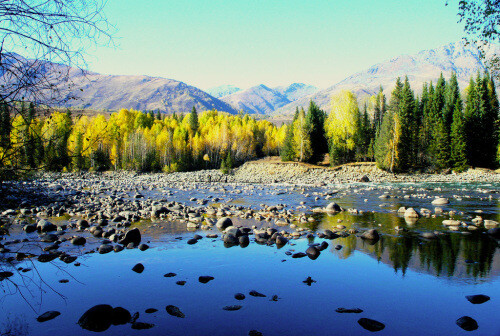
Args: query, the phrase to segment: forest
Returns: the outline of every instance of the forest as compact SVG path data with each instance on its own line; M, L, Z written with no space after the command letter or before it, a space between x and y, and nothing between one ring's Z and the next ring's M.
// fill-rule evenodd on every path
M169 172L219 168L225 173L246 161L265 156L280 155L283 161L320 162L328 152L331 166L356 161L375 161L380 168L393 172L420 171L435 172L447 169L462 171L468 167L496 168L499 161L498 148L498 102L494 81L488 73L478 73L461 94L455 73L446 81L442 74L436 83L425 83L420 96L416 96L407 78L402 81L398 78L388 103L381 86L379 93L366 100L361 109L356 95L349 91L343 91L331 97L331 108L328 114L311 101L307 110L298 107L291 123L277 126L266 120L259 120L243 113L232 115L215 111L205 111L199 114L194 107L190 113L168 115L123 109L110 115L72 116L71 112L53 112L46 117L40 116L34 104L23 102L17 104L18 113L14 114L6 104L0 104L0 170L5 178L15 172L23 172L42 169L50 171L77 171L134 170L144 172Z

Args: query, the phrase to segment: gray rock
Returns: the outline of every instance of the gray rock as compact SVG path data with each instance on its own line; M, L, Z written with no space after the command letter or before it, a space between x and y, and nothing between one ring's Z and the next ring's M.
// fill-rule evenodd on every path
M314 260L318 258L320 254L320 252L316 247L312 246L310 246L306 251L307 256L311 259Z
M98 249L99 254L106 254L110 252L114 249L112 245L108 244L102 244Z
M77 236L79 237L74 237L71 241L72 244L75 245L80 246L85 245L86 241L87 240L83 237Z
M366 231L361 235L361 238L371 240L378 241L380 238L380 236L377 230L375 229L370 229Z
M228 217L223 217L218 220L216 224L216 227L221 230L225 230L227 228L231 226L233 226L232 220Z
M38 221L37 226L38 231L43 232L57 231L57 226L50 222L44 219L40 219L42 220Z
M339 205L334 202L328 204L326 208L324 209L328 212L341 212L342 210L342 209Z
M140 244L141 240L141 234L138 228L134 228L126 232L125 236L119 243L123 245L127 245L131 243L133 243L134 246L138 246Z

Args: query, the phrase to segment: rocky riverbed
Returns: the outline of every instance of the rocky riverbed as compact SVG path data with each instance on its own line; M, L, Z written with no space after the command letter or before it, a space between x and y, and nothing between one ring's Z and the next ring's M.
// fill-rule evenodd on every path
M435 334L458 335L470 329L484 335L493 335L500 327L494 318L500 291L499 229L498 219L500 188L494 173L474 170L458 175L420 176L418 184L411 180L384 173L369 165L331 170L298 164L246 163L227 177L217 171L165 174L104 173L100 174L46 174L33 181L5 183L2 188L13 192L3 193L0 220L0 285L5 293L2 313L10 319L1 328L27 329L26 334L47 335L61 328L70 333L105 331L110 334L137 332L155 334L167 325L173 335L260 335L303 335L311 332L305 325L314 324L314 334L323 335L345 331L352 336L368 331L397 336L403 330L409 335ZM277 324L260 313L267 309L281 322ZM428 294L435 297L433 308L428 306ZM403 303L409 299L416 305L414 310ZM318 304L330 309L317 310Z

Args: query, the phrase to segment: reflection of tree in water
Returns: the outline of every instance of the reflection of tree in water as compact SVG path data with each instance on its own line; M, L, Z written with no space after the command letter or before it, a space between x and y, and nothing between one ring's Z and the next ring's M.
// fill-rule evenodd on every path
M488 275L491 270L492 263L497 246L497 243L492 239L481 237L477 239L473 236L469 236L462 239L463 251L463 257L467 263L466 270L467 274L471 275L474 277L484 277Z
M404 237L384 237L383 241L382 243L388 248L389 252L389 257L392 263L393 267L396 273L400 268L404 276L410 263L413 253L412 253L415 248L415 240L410 237L402 236Z
M360 229L376 227L382 234L381 239L375 243L367 241L353 235L335 241L344 247L339 251L333 250L334 242L331 250L342 259L348 259L356 249L369 254L378 260L391 265L397 273L401 270L403 276L409 268L418 271L429 272L438 276L483 278L488 276L491 271L497 244L494 240L481 233L475 233L467 235L459 233L446 233L435 239L422 239L419 235L422 229L427 231L431 230L442 229L441 219L421 218L415 227L407 226L402 217L392 214L367 212L361 215L353 215L344 212L333 215L322 216L321 229L335 229L339 222L346 225L348 229L352 227ZM394 236L396 226L409 229L402 235ZM314 226L314 230L318 230L318 227Z
M29 335L28 323L24 320L18 316L11 318L9 316L5 317L4 315L4 321L0 325L0 336L20 336Z

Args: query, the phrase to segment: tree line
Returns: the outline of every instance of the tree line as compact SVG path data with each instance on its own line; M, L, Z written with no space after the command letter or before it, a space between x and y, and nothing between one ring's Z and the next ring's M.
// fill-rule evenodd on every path
M469 167L497 168L500 157L498 132L499 104L494 81L488 73L479 73L472 79L462 95L460 91L456 74L452 73L449 80L445 80L442 74L436 83L424 83L421 95L416 97L407 77L403 82L398 78L388 103L382 87L360 110L356 95L349 91L343 91L333 96L331 102L331 109L329 114L319 109L315 103L311 102L307 112L297 108L293 120L287 127L281 154L282 161L317 162L328 151L331 165L337 165L355 161L375 161L380 168L393 172L416 171L437 171L445 169L463 170Z
M8 109L1 104L0 165L4 170L43 169L54 171L67 171L92 170L96 171L125 169L129 170L174 172L221 167L226 172L234 165L263 156L277 155L280 146L281 130L268 121L255 119L247 115L231 115L215 111L205 111L199 115L194 107L191 113L183 115L166 115L123 109L107 118L103 115L74 117L70 113L54 112L45 118L35 117L33 103L26 109L22 103L21 112L11 120Z

